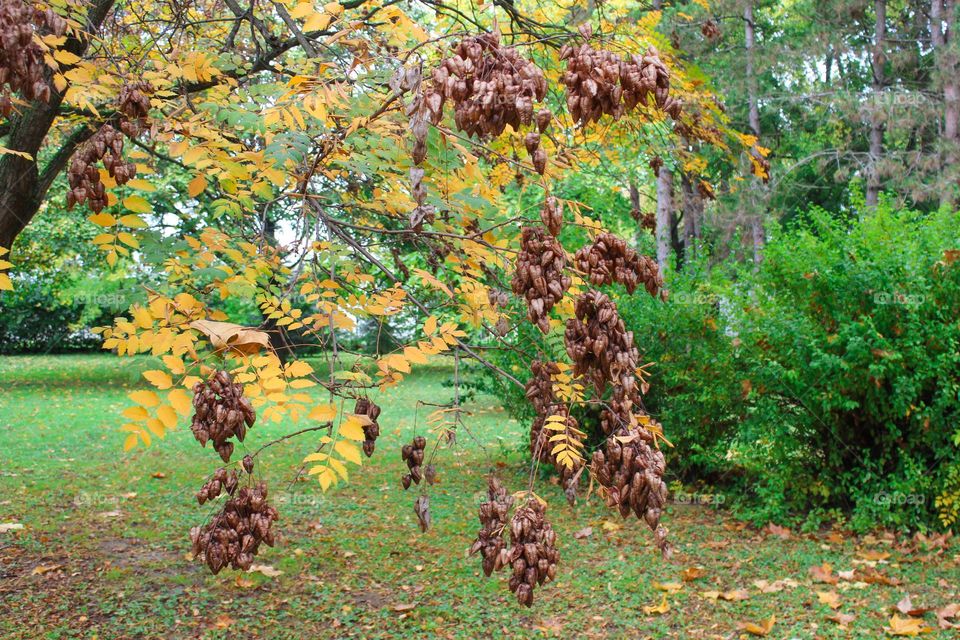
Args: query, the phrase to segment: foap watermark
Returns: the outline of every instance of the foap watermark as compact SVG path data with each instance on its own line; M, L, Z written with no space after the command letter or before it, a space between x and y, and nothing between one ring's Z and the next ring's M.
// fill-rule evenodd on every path
M916 494L900 492L880 492L874 495L874 503L880 505L898 506L909 505L922 505L926 503L926 496L922 494Z
M913 294L897 292L876 292L873 297L874 303L878 305L892 305L919 306L923 304L926 297L922 294Z
M677 504L704 505L722 505L725 501L725 495L721 493L694 493L681 491L673 494L673 501Z
M669 300L672 304L685 305L704 305L715 306L720 303L720 298L717 294L697 292L687 292L679 291L669 293Z

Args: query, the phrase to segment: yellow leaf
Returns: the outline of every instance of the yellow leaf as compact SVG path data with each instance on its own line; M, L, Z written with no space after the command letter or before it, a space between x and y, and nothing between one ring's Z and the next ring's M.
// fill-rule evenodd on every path
M58 49L53 52L54 59L58 62L65 65L76 65L81 59L77 55L64 49Z
M437 326L437 320L435 316L431 316L426 319L423 330L426 336L430 336L434 334L436 330Z
M156 186L148 181L141 179L134 179L128 181L125 185L131 188L143 191L152 192L156 191Z
M144 371L143 375L149 382L159 389L167 389L173 386L173 383L170 375L163 371L157 370Z
M337 416L337 407L333 404L327 404L314 406L308 414L308 419L323 422L330 422Z
M127 396L137 404L147 407L152 407L160 403L159 397L155 392L148 390L139 390L131 393Z
M355 464L360 465L362 464L362 460L360 450L357 446L344 440L336 442L334 446L337 453L346 460Z
M346 438L356 441L361 441L365 440L365 435L361 424L354 415L350 415L340 424L339 432Z
M130 450L137 445L137 436L132 433L127 435L124 444L124 448L123 446L125 452Z
M110 214L105 212L101 212L93 215L88 216L88 220L101 227L108 227L116 224L116 218Z
M128 209L137 213L149 213L152 211L152 207L147 200L140 196L133 195L128 197L123 200L123 206Z
M131 234L127 232L119 232L117 235L118 240L123 243L130 247L135 249L139 248L139 244L135 237Z
M128 214L121 217L119 221L122 225L133 228L145 228L148 226L146 222L136 214Z
M133 420L146 420L149 416L147 410L142 406L136 405L138 406L128 407L122 411L122 415L127 418Z
M918 618L901 618L894 613L890 621L888 631L891 635L900 636L916 636L922 634L933 632L933 628L926 626L923 620Z
M167 397L168 400L176 411L178 413L185 416L190 414L193 408L191 396L183 389L178 389L171 390Z
M296 361L290 364L287 369L287 373L288 377L293 377L297 378L306 376L313 372L313 367L306 362L301 360L302 361Z
M178 419L173 407L169 405L162 405L157 410L157 417L167 429L175 429L177 425Z
M764 620L761 624L758 624L751 622L737 624L739 629L753 635L761 636L765 636L770 633L775 623L775 616L771 615L768 619Z
M666 594L664 594L661 602L659 605L645 606L643 608L644 613L649 614L662 614L668 612L670 609L669 603L668 605Z
M8 291L13 289L12 283L9 277L5 273L0 273L0 290L8 290Z
M202 175L198 175L188 183L188 195L191 197L196 197L206 189L207 185L207 179Z

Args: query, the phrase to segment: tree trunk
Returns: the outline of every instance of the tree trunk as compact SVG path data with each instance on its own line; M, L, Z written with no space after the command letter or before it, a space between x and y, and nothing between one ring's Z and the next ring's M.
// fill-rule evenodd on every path
M694 260L698 254L701 235L700 226L703 210L703 200L699 192L694 186L689 174L683 172L681 180L681 184L683 195L683 219L685 254Z
M669 261L671 245L671 216L673 208L672 195L672 172L665 166L661 166L657 178L657 199L655 239L656 237L657 261L662 271L665 269Z
M944 111L940 170L943 183L941 189L941 205L953 206L957 198L957 163L960 158L960 137L957 132L960 121L960 81L958 77L956 41L953 34L956 22L956 0L932 0L930 11L930 31L944 103Z
M753 12L753 0L747 0L744 10L746 62L746 76L748 92L748 119L750 128L754 136L759 140L761 134L759 112L757 82L754 65L755 47L755 28ZM760 198L755 197L762 186L756 180L749 187L753 206L749 212L753 250L754 263L760 263L765 243L764 222L764 211L760 203Z
M878 203L881 184L880 175L880 167L883 151L883 143L885 126L880 105L884 86L884 65L885 57L883 48L885 36L886 8L886 0L875 0L875 27L874 44L872 56L872 89L874 102L870 112L871 123L869 145L869 159L866 194L866 206L875 207Z
M51 97L47 103L34 102L23 110L20 115L11 119L9 137L4 145L12 150L27 153L32 159L27 159L15 154L0 155L0 246L9 249L18 235L30 222L38 210L54 178L65 166L76 147L92 135L92 131L82 129L70 136L41 172L35 160L58 114L63 98L60 92L51 86ZM115 0L97 0L88 11L86 31L94 34L99 28ZM70 37L62 47L72 53L82 57L88 46L89 40Z

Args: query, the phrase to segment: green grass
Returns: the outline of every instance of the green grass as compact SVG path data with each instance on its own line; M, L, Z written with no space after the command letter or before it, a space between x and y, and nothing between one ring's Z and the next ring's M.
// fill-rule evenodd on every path
M120 359L106 356L0 357L0 523L22 523L24 529L0 534L0 638L310 637L614 637L727 638L739 635L737 624L777 616L770 638L884 637L892 606L910 592L915 606L939 608L957 600L958 548L909 550L898 540L879 537L829 539L826 533L783 540L743 527L723 513L702 506L670 505L665 520L678 553L669 563L655 553L649 531L636 520L621 521L593 497L570 509L546 476L536 490L550 501L548 514L559 534L562 558L557 581L537 590L533 609L518 607L506 587L506 575L483 578L478 558L464 556L477 530L476 512L489 470L496 468L512 490L523 489L528 471L522 449L528 428L506 416L493 397L477 397L456 446L440 449L436 462L442 482L430 489L434 528L419 534L412 506L417 490L402 491L399 449L416 431L425 433L427 409L417 410L417 400L448 402L450 371L441 364L425 368L382 397L381 435L374 456L352 475L351 482L324 495L314 481L290 482L313 443L309 434L268 449L258 466L281 513L279 545L264 549L257 561L284 572L277 577L226 571L215 577L189 558L188 529L210 515L211 506L198 507L193 494L220 459L196 443L185 424L162 442L124 454L119 427L127 393L141 385L140 371L151 366L150 359ZM900 586L813 583L808 568L828 561L836 571L863 568L875 550L890 553L876 568L903 581ZM706 574L668 597L670 610L662 615L644 614L643 607L660 603L663 594L654 583L680 583L682 570L702 566ZM818 601L817 591L838 591L843 611L858 616L847 631L827 619L832 610ZM292 428L290 424L256 424L245 445L253 449ZM738 602L712 601L703 592L746 589L751 597ZM753 581L794 579L799 586L762 594ZM587 527L594 533L579 540L572 534ZM924 621L937 627L933 612Z

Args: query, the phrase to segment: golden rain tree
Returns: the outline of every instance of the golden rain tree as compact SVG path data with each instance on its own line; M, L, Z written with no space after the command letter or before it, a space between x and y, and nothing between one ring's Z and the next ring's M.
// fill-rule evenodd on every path
M439 354L474 360L525 390L538 415L531 430L532 461L557 467L570 500L588 473L612 507L647 522L664 554L671 549L660 518L666 495L662 426L642 409L643 373L634 339L600 284L665 295L658 265L603 227L597 212L553 194L562 179L649 155L652 165L680 164L711 193L706 152L732 157L757 143L731 129L712 91L657 31L660 13L618 0L590 9L532 2L349 0L344 2L199 0L171 3L106 0L5 0L0 15L0 245L6 250L49 198L58 198L102 229L94 241L111 268L136 256L156 277L144 303L101 330L104 347L122 356L146 353L161 357L163 367L144 374L152 389L132 392L123 427L125 449L148 445L187 419L200 445L210 444L221 462L196 495L201 504L224 493L229 497L209 523L192 531L194 550L212 570L249 567L261 543L273 544L276 516L265 484L251 478L258 454L277 441L259 443L242 456L233 451L263 420L291 424L283 439L303 439L305 469L324 490L349 478L350 467L375 454L380 411L367 392L400 384L412 368ZM559 556L542 499L528 486L512 495L492 477L476 544L487 573L509 566L511 589L522 604L531 604L535 587L554 577ZM520 380L485 357L522 321L564 344L565 361L531 361L529 381ZM401 483L423 489L414 506L422 528L429 527L430 455L463 420L456 405L440 414L430 438L415 437L401 452L409 471ZM415 336L395 349L361 357L344 369L337 333L400 316L417 320ZM151 201L169 167L190 175L185 192L176 194L178 221L154 213ZM571 408L588 404L598 407L604 442L590 455ZM229 299L256 301L264 324L246 328L222 310ZM323 372L296 357L297 346L321 347L329 364ZM579 227L590 239L586 246L568 247L559 239L565 227ZM518 191L536 200L535 207L516 207ZM327 397L320 405L306 389L320 386ZM763 175L762 153L752 150L755 171Z

